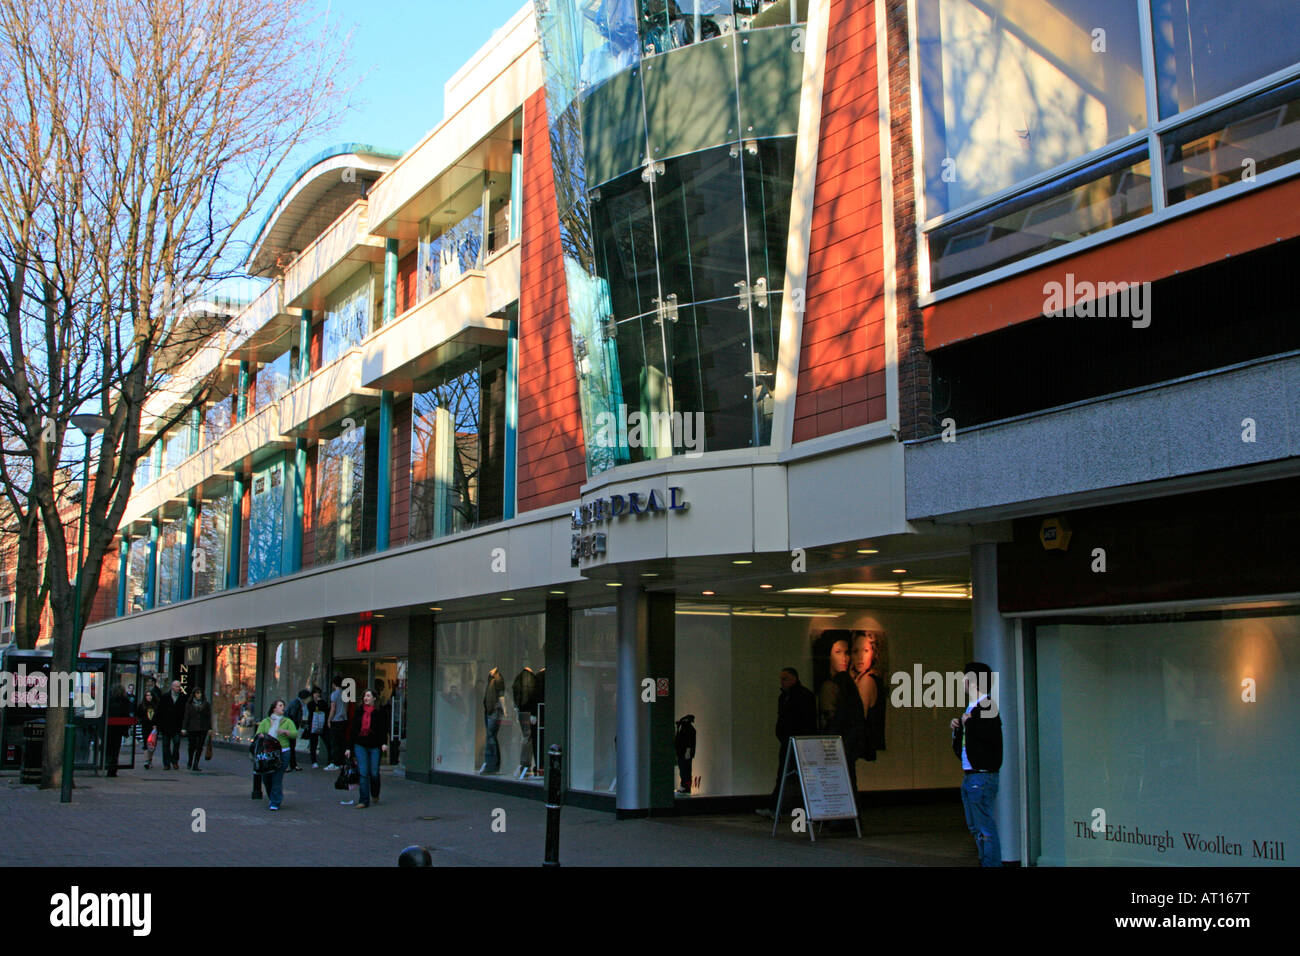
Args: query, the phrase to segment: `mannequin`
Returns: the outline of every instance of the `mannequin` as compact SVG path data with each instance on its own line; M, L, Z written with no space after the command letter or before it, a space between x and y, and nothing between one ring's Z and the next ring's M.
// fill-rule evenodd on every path
M480 774L495 774L500 772L500 751L498 743L499 721L505 716L504 679L498 668L494 666L489 672L483 699L483 703L486 738L484 752L484 761L479 771Z
M513 682L512 691L518 717L521 738L519 760L516 776L523 779L535 764L533 750L533 728L536 722L537 683L536 674L526 665Z
M696 731L694 727L694 714L687 714L676 722L677 729L674 740L681 786L677 793L687 794L691 793L692 777L692 763L696 748Z

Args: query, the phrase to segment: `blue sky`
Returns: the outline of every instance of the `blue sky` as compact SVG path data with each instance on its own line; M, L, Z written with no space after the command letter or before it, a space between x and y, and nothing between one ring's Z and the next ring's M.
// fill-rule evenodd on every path
M527 0L316 0L317 5L339 24L341 36L352 27L351 79L357 83L353 99L358 108L330 138L311 144L306 156L339 142L361 142L396 151L407 151L442 118L442 94L444 84Z

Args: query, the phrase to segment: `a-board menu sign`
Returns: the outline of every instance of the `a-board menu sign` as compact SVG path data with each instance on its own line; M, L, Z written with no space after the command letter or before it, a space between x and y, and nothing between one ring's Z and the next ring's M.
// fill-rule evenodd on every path
M805 818L808 822L852 819L861 836L855 795L852 788L842 738L837 735L791 737L778 796L778 812L783 803L785 790L791 776L797 776L803 794ZM779 820L779 811L772 830L774 836ZM813 829L809 828L810 837L815 841Z

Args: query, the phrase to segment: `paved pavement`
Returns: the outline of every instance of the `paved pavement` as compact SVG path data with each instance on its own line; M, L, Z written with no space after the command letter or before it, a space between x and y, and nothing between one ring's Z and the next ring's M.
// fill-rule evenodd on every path
M284 808L270 813L264 801L252 801L247 755L219 748L202 773L137 769L112 778L82 774L71 804L59 804L59 793L19 784L16 773L0 777L0 866L86 866L157 865L162 847L173 847L168 863L204 867L261 865L304 866L358 865L393 866L402 847L415 844L432 849L435 866L538 866L544 857L545 806L538 801L406 781L386 768L381 802L363 811L338 805L348 795L333 788L335 773L322 770L286 774ZM562 814L561 861L566 866L927 866L976 865L975 852L957 804L871 809L864 818L864 836L826 832L814 843L785 827L776 839L769 837L771 824L752 814L617 821L612 813L565 807ZM195 833L196 810L202 810L206 829Z

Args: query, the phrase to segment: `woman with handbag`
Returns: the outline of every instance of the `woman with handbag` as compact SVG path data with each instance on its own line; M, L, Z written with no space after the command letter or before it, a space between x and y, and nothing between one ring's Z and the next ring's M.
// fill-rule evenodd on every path
M151 763L156 746L155 722L157 711L157 695L153 689L149 688L145 692L137 710L137 714L146 751L144 769L151 769Z
M209 733L212 729L212 706L206 699L201 688L196 687L186 705L182 721L181 734L188 739L187 768L192 772L201 772L200 762Z
M351 757L354 751L360 775L361 800L355 806L359 809L369 808L372 796L377 803L378 795L381 753L387 753L388 729L385 711L379 706L373 691L366 690L360 707L356 709L352 719L350 739L353 748L344 752L345 757Z
M277 698L272 703L267 716L258 725L256 731L257 735L269 735L278 739L281 749L281 759L278 768L270 773L266 786L270 810L275 811L281 808L283 794L282 789L284 774L289 761L289 753L292 741L296 740L299 735L298 730L291 720L285 716L286 701Z

